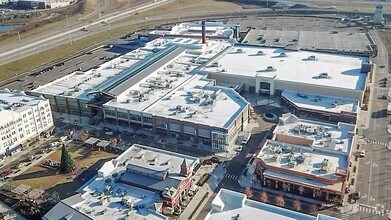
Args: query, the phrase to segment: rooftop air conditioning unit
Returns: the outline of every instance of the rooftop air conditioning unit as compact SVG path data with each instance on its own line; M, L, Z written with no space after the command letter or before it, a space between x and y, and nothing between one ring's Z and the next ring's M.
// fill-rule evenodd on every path
M238 48L236 52L239 53L243 53L245 51L243 49L239 48Z
M327 74L329 73L324 72L319 74L319 78L323 78L328 79L331 77Z
M267 55L261 50L260 49L257 53L257 55Z
M281 54L280 52L280 57L288 57L288 55L286 53L282 52Z
M315 55L312 55L308 57L308 60L311 60L316 61L317 59Z
M297 163L296 161L292 161L290 162L289 162L288 166L291 168L295 167Z
M272 66L268 66L266 69L266 71L276 71L276 69Z
M219 67L220 66L219 62L213 62L211 65L211 67Z

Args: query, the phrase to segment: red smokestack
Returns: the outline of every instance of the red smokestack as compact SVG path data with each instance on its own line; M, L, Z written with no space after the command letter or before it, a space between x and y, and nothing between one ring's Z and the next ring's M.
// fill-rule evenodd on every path
M206 24L205 23L207 22L203 21L202 22L202 44L205 44L206 42Z

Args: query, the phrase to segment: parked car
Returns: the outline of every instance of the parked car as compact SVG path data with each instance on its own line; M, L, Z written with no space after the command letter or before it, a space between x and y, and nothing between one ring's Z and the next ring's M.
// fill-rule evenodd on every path
M0 174L1 177L6 177L13 173L14 172L10 169L9 169L2 171Z
M362 151L357 151L356 154L357 157L365 157L365 150L360 150Z
M251 137L251 133L246 133L243 138L243 139L241 143L242 145L246 145Z
M236 147L236 151L241 152L243 149L242 145L241 147L240 145L237 149Z
M212 157L211 160L213 163L220 163L220 160L216 157Z
M51 143L50 142L50 147L56 147L61 143L57 141L56 141Z
M385 68L386 66L387 65L384 64L380 65L380 68Z

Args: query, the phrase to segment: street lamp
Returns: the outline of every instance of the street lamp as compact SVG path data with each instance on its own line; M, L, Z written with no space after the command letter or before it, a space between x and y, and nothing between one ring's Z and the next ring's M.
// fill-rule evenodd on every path
M71 36L69 23L68 19L68 15L66 15L66 20L68 32L70 43L71 46L73 44Z
M178 14L178 21L179 23L181 19L180 14L180 0L177 0Z

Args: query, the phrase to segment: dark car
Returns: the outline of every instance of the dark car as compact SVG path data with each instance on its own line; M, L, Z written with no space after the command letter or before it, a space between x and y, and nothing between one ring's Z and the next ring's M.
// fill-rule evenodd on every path
M212 160L210 159L204 159L206 160L202 161L202 165L211 165L212 164Z
M216 157L212 157L211 160L211 162L216 163L220 163L220 160Z

